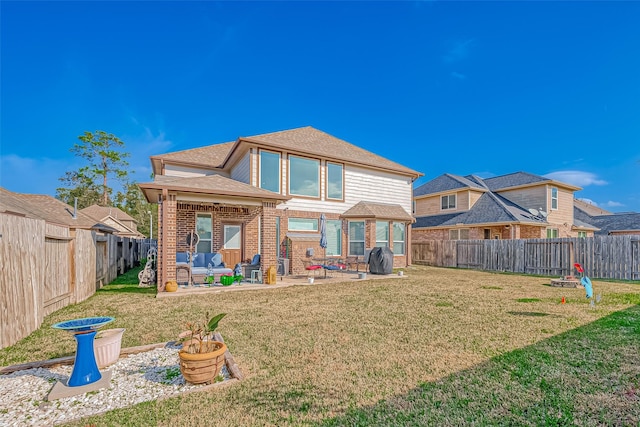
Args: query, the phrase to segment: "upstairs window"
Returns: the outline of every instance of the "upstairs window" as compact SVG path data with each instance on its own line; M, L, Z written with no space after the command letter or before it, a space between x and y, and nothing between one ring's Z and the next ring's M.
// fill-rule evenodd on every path
M456 207L456 195L454 194L452 195L446 195L441 197L441 209L444 210L451 209L455 209Z
M343 200L343 165L334 163L327 162L326 167L327 174L326 183L326 195L327 199L338 200Z
M280 167L280 155L279 153L264 151L261 150L259 160L259 173L260 171L259 183L259 187L273 192L280 193L280 178L281 174Z
M320 162L317 160L294 156L289 156L289 194L293 195L320 198L319 174Z
M551 209L553 210L557 210L558 208L558 190L556 187L552 187L551 190Z

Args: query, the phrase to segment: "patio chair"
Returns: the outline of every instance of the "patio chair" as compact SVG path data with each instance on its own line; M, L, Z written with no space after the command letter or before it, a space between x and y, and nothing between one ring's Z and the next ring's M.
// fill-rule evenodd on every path
M307 275L309 278L313 272L314 277L315 276L316 276L318 271L323 269L323 265L314 263L312 260L304 260L303 262L305 270L307 271Z

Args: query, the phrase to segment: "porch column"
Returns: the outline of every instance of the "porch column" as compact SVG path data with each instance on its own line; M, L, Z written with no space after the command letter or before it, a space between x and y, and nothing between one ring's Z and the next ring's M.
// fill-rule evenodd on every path
M176 232L177 228L176 224L177 214L177 203L175 194L163 194L163 199L162 203L159 207L159 220L158 259L158 272L157 287L159 292L164 291L165 283L170 280L176 280L176 247L177 239Z
M406 255L406 266L411 266L412 264L412 231L411 233L412 227L411 223L407 223L405 229L405 243L406 249L405 247Z
M262 208L260 234L261 256L261 265L263 276L263 283L266 283L268 269L271 265L277 268L277 261L278 253L276 233L276 202L262 202Z

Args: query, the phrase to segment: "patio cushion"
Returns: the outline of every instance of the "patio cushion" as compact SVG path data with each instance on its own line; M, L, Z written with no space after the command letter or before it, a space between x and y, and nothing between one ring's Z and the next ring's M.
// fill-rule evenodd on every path
M177 252L176 255L176 264L188 264L188 256L187 252Z
M222 260L222 254L218 253L195 253L194 256L193 267L196 268L202 267L207 268L210 263L213 268L224 267L226 266Z
M217 253L214 254L210 254L212 255L209 259L207 263L207 266L209 262L210 262L214 268L220 267L224 267L225 266L223 262L222 255L223 254Z
M251 262L251 265L259 265L260 263L261 255L259 254L255 254Z

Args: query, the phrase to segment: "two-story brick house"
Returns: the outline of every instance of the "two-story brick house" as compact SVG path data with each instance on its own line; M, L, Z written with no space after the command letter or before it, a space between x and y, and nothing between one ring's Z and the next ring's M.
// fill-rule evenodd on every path
M313 128L303 128L239 138L235 141L150 157L155 181L139 185L149 202L159 203L158 282L161 291L165 282L176 278L176 252L188 250L187 233L196 232L199 237L197 252L221 252L227 267L249 258L260 253L263 274L281 258L287 259L292 274L304 272L304 260L311 254L339 257L365 254L365 249L387 244L394 251L394 267L410 265L411 208L413 183L421 174L413 170ZM326 219L327 248L320 248L320 218L323 213Z
M574 218L574 192L582 189L575 186L524 172L518 172L510 174L484 179L474 175L463 176L444 174L416 188L414 192L414 215L417 221L412 228L412 241L458 239L504 239L570 237L592 236L597 227Z

